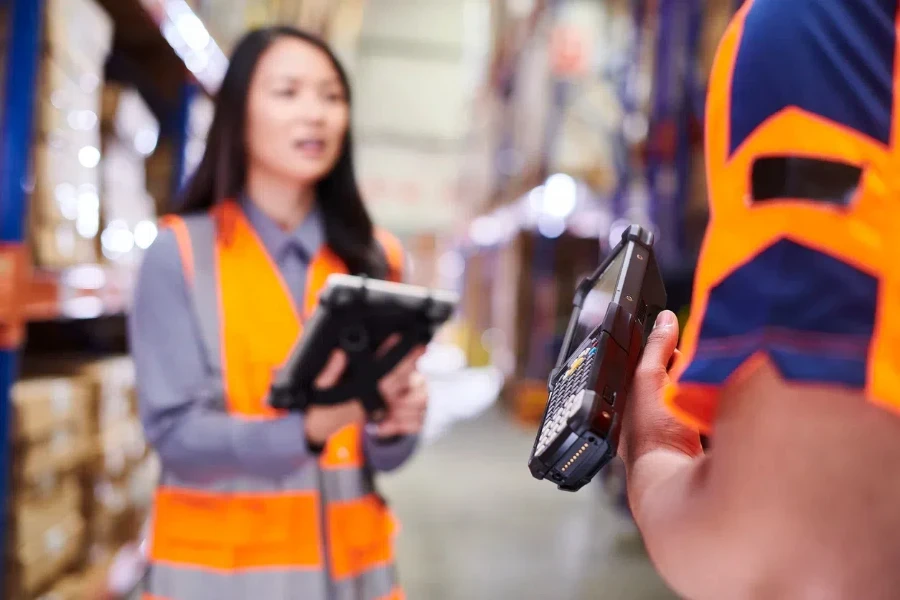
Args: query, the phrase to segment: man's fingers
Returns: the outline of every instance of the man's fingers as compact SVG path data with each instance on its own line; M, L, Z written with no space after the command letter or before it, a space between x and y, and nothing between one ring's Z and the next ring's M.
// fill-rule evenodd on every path
M671 370L675 363L680 360L682 356L682 352L677 348L676 348L667 366L667 372Z
M335 350L330 357L328 361L314 382L317 389L326 389L332 387L338 383L347 365L347 357L346 353L340 350Z
M679 329L676 316L670 311L663 311L658 316L653 330L649 337L640 362L638 366L639 376L659 378L661 383L667 372L667 368L677 346Z

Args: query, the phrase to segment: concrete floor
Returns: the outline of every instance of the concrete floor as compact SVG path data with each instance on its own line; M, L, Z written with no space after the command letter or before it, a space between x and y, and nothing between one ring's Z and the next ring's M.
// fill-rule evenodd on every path
M533 480L526 466L534 433L517 426L495 409L476 420L460 424L421 452L403 471L382 478L381 487L404 525L398 549L400 574L409 600L668 600L674 598L652 569L631 526L608 503L598 486L573 494L561 492L549 483Z

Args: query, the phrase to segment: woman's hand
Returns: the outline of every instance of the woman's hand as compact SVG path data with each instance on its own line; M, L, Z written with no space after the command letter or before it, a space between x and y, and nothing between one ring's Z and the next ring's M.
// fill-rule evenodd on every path
M387 406L385 418L378 423L376 433L379 437L388 438L419 433L423 427L428 400L427 385L424 376L417 371L417 363L424 353L426 348L420 346L415 348L395 366L396 367L378 382L378 389ZM381 355L399 342L399 336L391 336L378 350Z
M388 406L385 418L378 423L376 432L378 436L386 438L419 433L423 426L428 399L426 379L416 370L416 363L426 350L423 346L415 348L378 382L378 389ZM305 424L307 439L312 445L323 446L330 436L346 426L354 423L363 424L368 416L358 399L333 406L311 406L306 413ZM318 389L327 389L338 384L347 366L348 358L345 352L336 350L314 383ZM379 354L384 354L400 340L392 335L379 349Z
M391 375L384 378L378 385L387 404L388 410L386 418L377 424L377 436L384 438L417 434L421 432L425 419L428 401L427 383L425 377L414 369L407 374L398 375L392 380L396 382L393 386L387 384Z
M311 406L307 409L304 422L306 436L308 443L312 446L324 446L330 436L346 426L355 423L361 424L365 422L366 417L364 409L359 401L354 399L340 404L329 406ZM347 355L341 351L335 351L315 381L316 389L327 389L338 384L347 364Z

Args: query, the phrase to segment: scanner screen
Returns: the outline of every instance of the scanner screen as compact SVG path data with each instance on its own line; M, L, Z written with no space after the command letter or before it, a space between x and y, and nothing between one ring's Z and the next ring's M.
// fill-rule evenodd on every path
M614 296L621 271L625 261L626 252L620 251L608 267L600 276L594 286L586 296L579 316L569 353L575 350L591 333L597 326L601 325L606 315L607 309Z

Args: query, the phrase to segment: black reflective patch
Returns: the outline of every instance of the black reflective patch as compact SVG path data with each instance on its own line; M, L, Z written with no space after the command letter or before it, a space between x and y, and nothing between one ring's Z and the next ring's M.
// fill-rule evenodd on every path
M753 202L763 202L777 200L803 200L845 207L850 205L859 186L862 176L862 169L842 162L813 158L786 156L771 156L758 158L753 164L751 177L752 197Z

